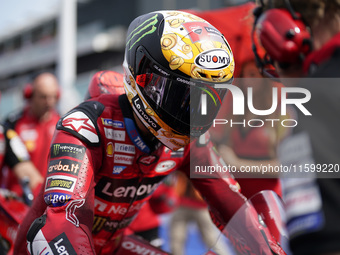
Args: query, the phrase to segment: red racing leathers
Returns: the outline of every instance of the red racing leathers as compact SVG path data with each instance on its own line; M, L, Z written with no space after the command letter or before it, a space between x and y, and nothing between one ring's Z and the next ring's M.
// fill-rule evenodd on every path
M34 254L99 254L113 254L120 239L121 234L166 175L175 170L183 171L186 175L190 176L190 162L193 161L195 165L203 165L216 164L218 156L213 152L211 143L198 145L194 142L181 151L173 152L162 146L153 149L151 145L141 137L133 119L132 109L125 95L103 95L98 98L83 103L71 111L59 120L54 138L51 147L44 194L44 202L41 198L37 198L33 209L27 220L26 225L35 218L41 216L36 213L43 211L47 204L46 212L33 223L27 235L28 243L27 248ZM221 224L225 224L236 211L245 202L244 198L238 191L236 181L228 175L228 178L200 178L192 179L193 183L207 201L212 212Z

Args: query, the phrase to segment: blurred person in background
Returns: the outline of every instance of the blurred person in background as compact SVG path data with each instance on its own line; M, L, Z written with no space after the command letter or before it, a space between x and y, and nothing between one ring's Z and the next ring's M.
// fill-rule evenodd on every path
M4 125L8 128L15 130L23 141L30 156L31 160L42 176L46 176L47 166L47 159L50 145L57 121L60 117L56 110L56 106L59 96L59 85L56 76L49 72L39 72L33 76L30 83L25 85L23 92L23 96L26 101L26 104L24 108L18 112L12 113L6 118ZM13 177L12 183L16 182Z
M164 237L161 233L162 221L161 215L172 213L178 206L179 199L174 188L174 183L176 180L172 173L165 178L165 179L159 187L155 191L152 195L150 199L143 205L140 211L134 220L130 224L126 233L127 234L133 233L147 241L152 245L159 248L163 248L166 241Z
M103 70L95 73L92 77L87 91L84 98L86 100L98 97L103 94L120 94L125 93L123 82L123 74L119 73L115 71L107 70Z
M238 170L247 167L250 169L255 169L264 166L279 167L277 155L277 148L278 142L286 136L286 130L282 128L279 124L282 118L289 118L289 113L285 116L280 116L279 100L278 107L274 112L269 115L259 116L251 112L245 104L245 113L242 115L232 115L232 109L233 99L231 93L228 93L216 118L229 121L225 124L216 125L210 129L212 139L219 153L224 160L226 164L234 167ZM272 89L277 89L279 96L282 84L265 79L256 66L256 61L252 49L252 42L253 12L256 5L249 2L238 6L224 8L225 9L202 12L202 17L214 23L226 36L235 53L235 81L232 83L240 88L246 100L248 95L248 88L252 88L252 102L255 109L262 110L266 110L271 108L273 100ZM241 192L249 199L253 198L257 194L262 191L271 190L275 192L278 196L282 196L282 188L279 172L273 173L252 172L254 173L233 173L241 188ZM277 224L278 220L283 221L284 217L279 214L279 208L273 205L269 211L267 204L262 201L258 200L255 206L258 212L261 212L264 221L278 241L281 237L280 228ZM274 119L278 120L274 124L266 119ZM256 120L251 122L253 126L248 125L248 120ZM259 47L257 47L262 50L258 54L265 54L264 50ZM231 124L231 119L234 124ZM263 124L261 127L261 120Z
M226 97L216 119L224 119L229 121L225 124L217 124L209 130L212 139L226 163L237 167L238 170L241 166L259 166L263 164L277 165L276 150L277 142L284 136L284 132L276 124L273 128L271 123L262 119L279 118L279 108L269 116L258 116L250 112L246 106L244 115L232 115L232 106L233 102L231 93L229 92ZM272 88L277 87L280 95L280 88L281 84L263 79L263 75L258 71L252 49L252 39L251 34L253 23L253 11L256 6L254 3L249 2L237 6L229 7L219 10L215 10L198 13L201 17L206 19L214 24L218 29L224 33L233 50L235 59L235 79L233 83L241 89L245 97L248 95L247 89L252 88L253 94L252 96L254 108L260 110L266 110L270 108L272 104ZM263 176L261 173L254 175L243 176L237 179L240 183L243 194L249 198L261 190L270 189L281 195L281 188L280 181L275 174ZM261 127L252 127L247 124L250 119L261 119L265 124ZM245 125L241 124L230 125L230 119L237 123L246 123ZM253 125L260 125L260 122L254 122ZM265 54L262 49L261 54Z
M270 58L270 62L275 66L276 73L284 84L305 89L310 92L311 99L303 105L313 116L305 115L298 107L294 108L298 123L287 138L283 140L279 147L279 159L282 164L302 167L303 173L298 179L295 174L283 179L284 189L284 198L287 206L288 228L290 235L290 246L294 255L307 255L312 254L333 255L340 254L340 223L339 219L340 207L340 182L338 171L334 169L335 175L329 175L331 168L338 168L340 161L340 135L339 130L340 102L339 98L340 92L339 80L340 74L340 1L314 0L272 0L259 2L259 6L254 13L256 18L255 27L256 34ZM263 58L258 62L261 72L274 74L273 70L269 71ZM325 172L316 171L312 172L307 170L314 166L326 166ZM299 77L306 79L288 79Z
M15 131L11 129L8 129L0 124L0 167L1 171L0 178L0 188L7 189L16 193L20 198L23 194L22 186L27 184L31 191L37 192L44 179L40 173L31 161L29 155L25 146L23 142ZM13 171L13 175L15 180L9 178L11 172L9 171ZM27 195L32 194L29 191L29 194L24 194ZM32 197L27 199L33 199Z
M19 181L19 183L24 183L27 179L32 180L29 184L29 189L34 190L44 181L42 176L30 160L30 157L24 144L18 135L14 130L7 128L0 123L0 167L1 171L0 178L0 188L8 189L14 192L19 196L23 196L21 185L16 186L11 184L8 179L9 171L8 167L12 169L14 175Z
M223 245L222 241L217 243L220 233L213 223L209 214L208 206L200 194L194 187L188 178L182 172L175 172L173 178L174 178L175 188L178 198L178 207L172 212L169 224L170 252L174 255L182 255L186 254L186 245L188 241L189 224L195 224L202 239L207 248L210 249L213 247L215 252L220 255L229 254L227 244Z
M224 134L224 138L216 142L218 150L225 162L239 169L246 167L254 168L256 166L277 166L278 164L276 148L281 135L280 129L278 124L274 124L264 119L280 119L280 111L278 110L268 116L258 116L246 109L244 115L236 116L231 113L220 117L228 120L232 119L237 124L231 125L229 124L225 125ZM254 108L260 110L266 110L270 108L272 104L272 88L277 87L274 83L268 79L263 79L263 77L259 72L254 60L243 63L240 79L236 79L235 83L242 91L247 96L247 88L252 88L253 94L252 96ZM254 173L243 174L240 176L235 172L235 176L242 189L242 193L248 198L263 190L273 190L280 196L282 195L281 190L281 185L278 173L266 173L265 176L262 172ZM253 127L248 125L248 120L257 120L252 122ZM230 109L231 105L228 106L224 105ZM244 121L245 125L239 123L243 123Z
M36 190L43 183L44 179L30 160L30 157L24 144L16 132L0 124L0 206L0 254L13 254L14 242L19 225L24 217L28 210L28 206L32 204L34 197L31 190ZM17 185L14 185L9 178L10 170L17 181Z
M221 109L216 118L229 121L225 124L217 124L209 130L213 141L219 153L227 165L232 166L239 170L243 167L248 167L254 169L269 165L273 167L278 166L277 151L277 143L286 135L285 132L280 126L278 120L273 126L273 123L264 119L280 119L280 107L270 115L259 116L251 112L246 105L244 115L233 115L232 110L233 99L230 91L223 102ZM248 3L237 6L225 8L226 9L203 12L202 16L213 22L220 30L224 32L235 53L235 79L233 84L241 89L246 101L248 94L248 88L252 88L252 102L255 109L262 110L266 110L271 108L273 100L272 89L277 88L279 96L281 84L265 79L256 66L256 61L252 49L252 39L251 34L253 23L253 11L256 6L254 3ZM279 173L254 173L233 173L241 188L242 193L249 199L250 199L259 192L266 190L273 190L277 195L282 196L282 188ZM277 211L272 210L264 217L264 221L271 230L275 238L279 240L279 233L273 216ZM257 203L255 208L259 211L264 212L268 211L266 203ZM256 120L251 122L253 126L248 125L248 120ZM258 54L264 54L263 50ZM234 124L230 124L232 119Z
M260 171L254 172L258 169L262 170L261 167L275 167L280 165L277 156L277 146L280 140L286 135L285 130L280 127L281 118L280 113L280 108L268 116L259 116L252 113L247 108L244 115L236 116L231 113L220 117L229 121L232 119L234 123L246 123L245 125L241 124L235 124L231 127L226 125L224 132L224 139L215 142L219 153L227 165L235 166L237 170L247 169L255 169L255 171L243 173L234 173L235 178L241 187L242 192L249 200L261 191L270 190L274 191L278 196L282 197L282 186L279 172L269 172L264 173ZM253 88L253 104L255 109L262 110L266 110L270 108L272 104L272 88L276 87L279 90L280 85L268 79L264 79L258 70L254 60L249 60L243 64L240 79L236 79L235 83L247 96L247 88ZM259 212L263 212L263 219L277 240L280 240L280 232L276 227L275 216L278 217L279 213L279 209L273 206L269 212L267 209L267 204L261 201L257 201L255 207ZM275 124L265 119L274 119L279 120ZM257 120L252 122L253 128L247 124L249 120Z

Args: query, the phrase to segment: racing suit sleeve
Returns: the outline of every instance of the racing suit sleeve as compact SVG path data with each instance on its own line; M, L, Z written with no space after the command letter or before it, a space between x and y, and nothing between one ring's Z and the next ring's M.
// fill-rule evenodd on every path
M86 145L78 138L62 130L57 130L51 145L45 186L43 196L39 198L40 207L44 207L40 204L45 202L47 206L44 214L33 222L27 234L27 248L31 254L40 254L43 250L45 254L58 254L61 252L68 252L64 254L95 254L91 233L93 221L94 199L94 169L99 169L101 162L101 153L98 147ZM95 162L93 158L99 159Z

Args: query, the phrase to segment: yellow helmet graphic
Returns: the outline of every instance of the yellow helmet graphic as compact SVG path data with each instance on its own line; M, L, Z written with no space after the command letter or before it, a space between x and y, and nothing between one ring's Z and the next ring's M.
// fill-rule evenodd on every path
M162 53L169 63L171 70L177 69L193 78L211 82L224 82L229 80L233 77L234 67L234 61L230 47L219 31L207 22L194 15L190 15L180 12L175 12L170 16L166 16L164 20L164 27L163 34L161 38L161 43Z

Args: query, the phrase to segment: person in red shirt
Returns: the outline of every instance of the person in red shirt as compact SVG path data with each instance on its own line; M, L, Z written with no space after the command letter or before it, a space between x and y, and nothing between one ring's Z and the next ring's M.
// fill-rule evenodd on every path
M8 175L8 171L7 167L9 167L13 170L14 176L18 179L20 183L29 179L32 180L29 184L29 188L33 190L43 182L43 178L30 160L29 155L22 141L18 135L14 130L6 128L0 124L0 167L1 171L0 180L0 188L9 189L14 192L19 196L23 195L22 192L21 185L17 184L20 186L9 185Z
M31 191L35 189L43 183L44 179L30 160L30 158L26 148L19 136L15 131L0 124L0 168L1 172L0 177L0 226L0 250L5 254L13 254L14 243L17 229L26 212L28 211L28 204L30 206L34 197ZM12 169L14 177L18 180L18 186L13 186L9 187L9 168ZM33 180L29 182L28 180Z
M247 125L234 125L230 127L226 125L224 139L218 140L218 149L225 162L239 169L243 167L251 167L263 165L277 166L278 164L276 148L280 139L284 136L279 127L270 125L271 123L264 121L264 125L260 127L251 127ZM253 101L255 109L269 109L272 102L272 88L278 86L276 83L264 78L259 72L254 59L243 63L239 81L236 80L238 86L246 95L248 87L253 89ZM266 173L264 176L263 173L244 173L240 176L235 174L236 179L242 188L242 193L248 198L263 190L273 190L280 196L282 195L280 179L278 173ZM281 119L279 110L275 111L269 116L258 116L247 110L244 115L239 116L235 116L230 113L222 118L231 119L237 123L247 122L253 119L261 120L265 118L272 119Z
M23 141L29 153L31 160L42 176L46 176L47 162L48 152L57 121L60 117L55 108L59 97L59 85L57 79L54 74L47 72L41 72L34 76L31 83L26 85L24 88L24 97L27 102L26 106L19 112L10 114L7 118L4 124L7 127L15 130ZM16 180L12 178L14 184Z
M43 183L44 179L30 160L29 155L22 141L15 131L7 128L0 124L0 167L1 171L0 178L0 247L2 254L12 254L17 230L21 221L28 210L28 206L32 203L34 196L31 191ZM18 180L18 186L11 186L9 190L8 179L9 167L13 170L14 177ZM34 180L29 183L28 180Z
M174 185L178 198L178 207L172 212L169 224L169 234L171 254L180 255L185 253L188 240L187 236L189 232L189 225L194 223L206 247L209 249L213 247L215 252L220 255L230 254L230 249L225 242L217 242L219 237L219 233L211 220L207 204L201 196L199 192L195 189L189 179L180 171L174 173Z

